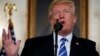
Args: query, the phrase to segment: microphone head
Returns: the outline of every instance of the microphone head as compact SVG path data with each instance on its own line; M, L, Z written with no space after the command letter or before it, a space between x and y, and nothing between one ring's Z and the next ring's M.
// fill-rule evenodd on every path
M60 31L63 27L63 26L59 21L58 23L58 19L56 23L54 26L55 32L56 32Z

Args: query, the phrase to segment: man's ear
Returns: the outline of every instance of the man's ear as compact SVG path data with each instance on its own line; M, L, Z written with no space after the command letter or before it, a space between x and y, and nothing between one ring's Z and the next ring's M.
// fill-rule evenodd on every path
M73 21L73 23L76 23L77 19L77 16L75 14Z
M52 18L50 14L48 17L50 24L52 23Z

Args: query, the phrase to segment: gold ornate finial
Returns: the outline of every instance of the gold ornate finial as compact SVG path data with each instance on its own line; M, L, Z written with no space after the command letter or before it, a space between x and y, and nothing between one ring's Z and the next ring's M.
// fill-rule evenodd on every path
M4 7L4 11L6 11L8 16L9 16L9 19L11 19L12 13L13 11L17 11L17 9L15 3L6 3Z

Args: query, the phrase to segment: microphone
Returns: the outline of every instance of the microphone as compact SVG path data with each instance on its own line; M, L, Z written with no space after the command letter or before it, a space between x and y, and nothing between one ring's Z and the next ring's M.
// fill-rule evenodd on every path
M54 26L55 32L56 32L60 31L63 27L63 25L57 20Z

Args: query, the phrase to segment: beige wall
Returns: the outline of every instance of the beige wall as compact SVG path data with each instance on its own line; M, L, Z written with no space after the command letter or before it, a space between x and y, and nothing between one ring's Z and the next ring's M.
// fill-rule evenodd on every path
M6 20L8 20L7 17L6 13L4 11L4 4L7 2L13 1L16 5L17 7L17 11L13 13L12 21L13 21L15 33L17 40L19 40L20 38L21 42L21 46L20 44L21 47L19 52L21 52L23 45L24 42L27 36L27 13L28 15L27 10L27 0L0 0L0 49L2 45L1 43L1 39L2 29L5 28L7 30L8 21Z
M89 39L90 39L96 42L97 44L97 46L96 46L99 53L100 53L100 0L89 0Z

